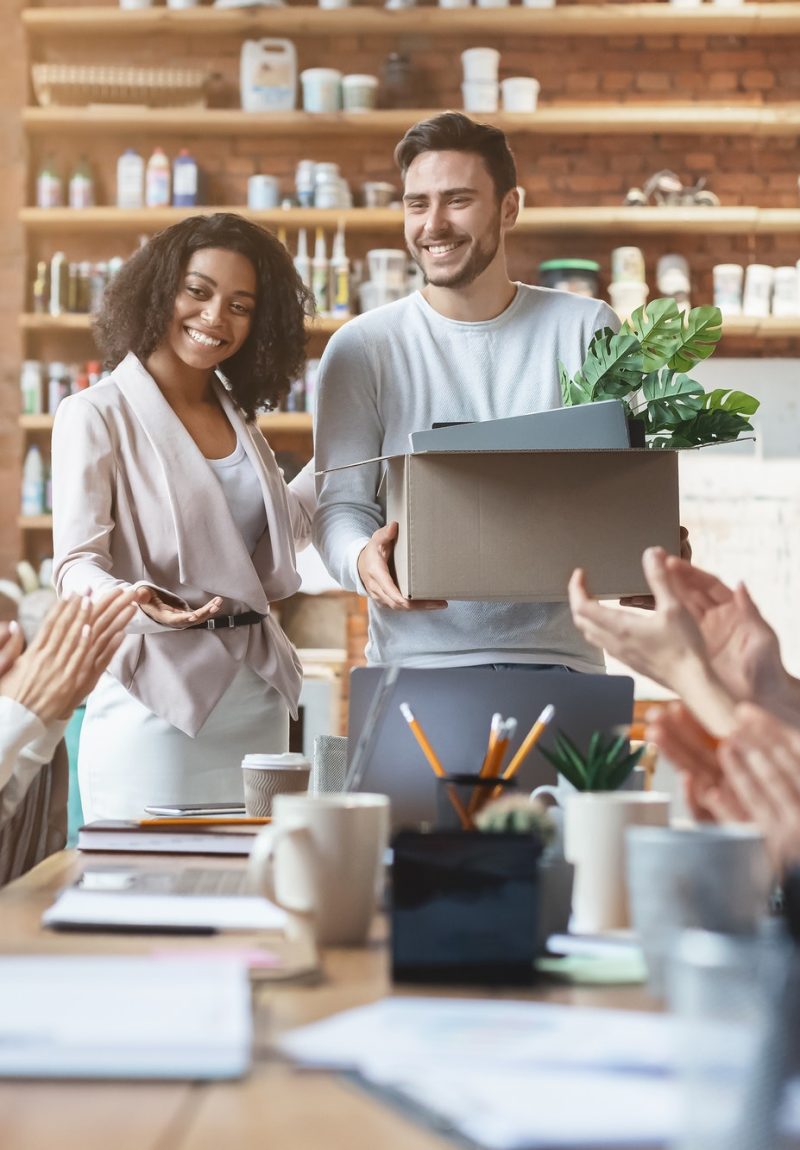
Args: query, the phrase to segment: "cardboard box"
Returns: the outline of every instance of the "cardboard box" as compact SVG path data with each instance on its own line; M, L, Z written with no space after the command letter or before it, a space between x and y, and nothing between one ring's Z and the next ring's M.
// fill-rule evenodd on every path
M432 452L389 457L386 488L387 521L398 520L400 530L394 558L396 579L403 595L413 599L524 601L558 601L567 599L567 582L575 567L584 567L592 594L610 598L649 593L641 568L642 551L656 544L677 555L680 549L677 452L630 448L619 450Z

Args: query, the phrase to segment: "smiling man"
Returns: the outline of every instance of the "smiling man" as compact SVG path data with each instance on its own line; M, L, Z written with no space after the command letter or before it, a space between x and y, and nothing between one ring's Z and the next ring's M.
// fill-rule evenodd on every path
M505 241L520 212L515 163L503 132L450 111L410 128L394 153L404 181L405 241L426 279L423 290L352 320L330 340L321 363L315 455L319 471L408 450L408 434L440 422L481 421L560 407L559 359L572 375L579 368L596 329L619 326L615 314L602 302L511 281L507 271ZM603 670L602 655L577 633L566 604L412 602L402 597L388 568L398 525L385 525L377 496L380 464L326 474L320 485L314 537L332 576L343 586L370 597L369 662L423 666L507 665L560 666L587 671Z

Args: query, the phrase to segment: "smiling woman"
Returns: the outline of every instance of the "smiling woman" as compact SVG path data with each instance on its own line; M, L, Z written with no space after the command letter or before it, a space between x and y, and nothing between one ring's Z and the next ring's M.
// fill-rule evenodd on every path
M263 229L233 214L191 218L161 232L127 262L107 293L94 332L112 373L106 381L61 403L53 435L55 579L60 596L92 588L97 596L121 586L134 588L138 607L124 643L89 701L78 754L81 797L86 817L140 818L145 805L242 801L240 761L246 752L281 752L288 748L288 714L296 709L301 677L296 653L270 613L270 603L296 591L295 545L308 543L314 504L313 474L309 468L287 489L271 451L252 419L257 408L276 404L303 366L309 298L283 245Z

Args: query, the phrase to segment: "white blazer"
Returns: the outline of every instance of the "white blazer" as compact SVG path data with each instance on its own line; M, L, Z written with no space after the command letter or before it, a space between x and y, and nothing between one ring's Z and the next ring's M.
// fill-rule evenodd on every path
M271 449L255 425L245 421L220 382L217 386L219 400L261 481L268 527L250 556L220 486L206 460L136 355L129 354L108 379L61 402L56 413L52 446L54 581L59 595L108 592L112 587L148 584L169 593L195 609L217 594L224 599L220 614L256 611L266 616L260 625L215 631L174 629L157 624L139 609L108 670L152 712L194 737L244 662L281 694L295 714L301 683L301 667L294 648L270 613L270 603L293 594L301 583L296 571L294 539L308 543L313 512L313 484L301 481L299 496L288 491Z

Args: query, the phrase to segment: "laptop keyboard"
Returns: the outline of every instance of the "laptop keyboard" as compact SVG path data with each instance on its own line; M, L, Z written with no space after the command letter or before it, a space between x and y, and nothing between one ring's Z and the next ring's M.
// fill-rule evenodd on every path
M240 896L249 895L254 892L248 887L246 871L197 867L192 867L172 873L144 873L137 875L133 889L137 892L153 894L171 894L205 896Z

